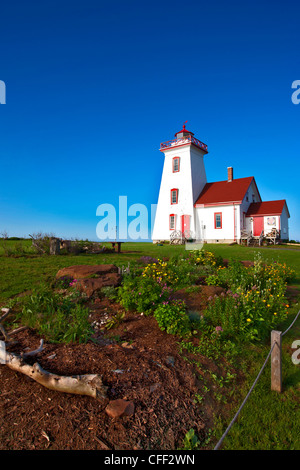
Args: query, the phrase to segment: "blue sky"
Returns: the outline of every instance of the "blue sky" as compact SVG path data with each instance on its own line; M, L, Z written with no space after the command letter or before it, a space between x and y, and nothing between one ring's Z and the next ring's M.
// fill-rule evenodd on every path
M296 1L163 1L89 1L12 1L1 5L0 48L1 52L0 77L6 84L6 105L0 105L0 232L6 230L10 236L25 236L38 231L54 233L60 237L96 239L97 207L104 203L118 205L118 196L127 196L129 205L136 203L144 204L149 208L157 202L163 159L159 146L161 142L171 139L187 119L187 128L208 145L209 153L205 160L208 181L226 180L228 166L234 166L234 177L254 176L263 200L286 199L290 212L290 239L300 239L300 215L299 206L300 106L292 103L292 82L300 79L299 34L300 3Z

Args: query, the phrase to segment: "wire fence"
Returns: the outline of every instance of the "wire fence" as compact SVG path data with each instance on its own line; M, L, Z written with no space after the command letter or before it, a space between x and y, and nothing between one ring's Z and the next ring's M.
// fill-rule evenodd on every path
M261 375L272 353L274 348L277 344L275 341L272 345L263 365L260 370L248 393L242 403L226 430L214 448L214 450L218 450L222 444L226 436L235 422L239 415L241 411L251 394ZM299 316L300 312L300 310L299 310L295 318L289 327L282 333L281 332L281 336L284 336L292 327L297 320Z

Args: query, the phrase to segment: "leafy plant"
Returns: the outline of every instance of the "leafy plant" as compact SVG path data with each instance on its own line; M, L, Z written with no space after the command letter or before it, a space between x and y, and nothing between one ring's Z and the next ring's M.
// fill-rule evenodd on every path
M183 448L180 450L193 450L198 449L200 445L200 441L196 435L194 429L190 429L186 434L183 440Z
M113 301L117 299L118 297L118 289L112 286L104 286L106 287L102 287L100 292L106 297L111 300Z
M161 330L165 331L170 334L181 336L185 336L190 333L191 329L191 325L189 319L187 315L185 306L184 302L180 301L175 301L171 303L164 303L158 306L154 313L154 315Z
M168 286L166 282L156 278L156 275L142 275L137 276L129 275L124 278L122 286L118 290L118 299L121 305L127 310L135 310L140 313L143 313L147 315L152 313L159 304L169 299L169 297L172 291L172 288Z
M114 328L120 325L120 324L123 320L125 316L125 312L120 312L122 313L118 313L113 317L105 323L105 328L109 330L110 329Z

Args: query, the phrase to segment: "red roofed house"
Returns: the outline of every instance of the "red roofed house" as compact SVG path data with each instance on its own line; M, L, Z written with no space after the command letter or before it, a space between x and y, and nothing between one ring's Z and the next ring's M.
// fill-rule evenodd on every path
M273 242L289 238L288 225L289 212L285 200L262 202L254 177L250 177L234 179L232 166L227 169L227 180L207 184L204 162L204 157L207 153L207 146L194 137L193 133L185 129L183 124L183 129L175 134L175 139L162 143L160 149L165 155L164 165L152 238L154 242L165 240L173 242L179 242L190 238L211 243L230 243L235 241L239 243L244 241L250 244L256 241L260 244L263 238L267 238Z

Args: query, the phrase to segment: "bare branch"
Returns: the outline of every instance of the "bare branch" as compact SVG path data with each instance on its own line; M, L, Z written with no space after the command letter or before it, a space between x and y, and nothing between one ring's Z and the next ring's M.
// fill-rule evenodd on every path
M1 308L1 312L3 312L3 314L0 318L0 323L8 316L11 310L10 308Z
M43 339L40 340L40 344L39 348L36 349L32 351L26 353L22 353L21 356L23 358L36 355L40 352L44 350L43 345L43 341L44 343Z
M20 332L21 331L22 331L28 328L27 326L21 326L23 327L16 328L16 329L11 331L7 334L9 334L9 336L11 336Z
M5 341L9 341L10 339L9 335L6 331L2 324L0 322L0 330L2 334L4 337Z

